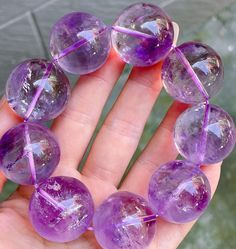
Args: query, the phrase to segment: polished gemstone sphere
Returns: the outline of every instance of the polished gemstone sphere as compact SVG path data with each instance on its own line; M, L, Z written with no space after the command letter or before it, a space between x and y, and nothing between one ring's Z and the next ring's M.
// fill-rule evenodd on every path
M139 196L132 193L126 192L117 192L111 196L101 204L95 212L93 220L94 230L95 235L98 242L103 249L142 249L147 248L153 238L155 231L155 221L152 221L144 223L143 220L146 216L153 215L152 209L149 206L145 199Z
M54 177L48 179L39 186L34 193L31 198L29 209L30 218L33 226L38 233L44 238L50 241L58 242L62 243L71 241L77 239L80 235L86 231L90 224L94 213L94 206L92 198L86 186L81 182L75 178L62 176Z
M192 104L202 102L215 96L219 91L222 87L223 83L223 67L221 59L219 55L210 47L204 44L197 42L187 42L177 47L171 51L164 61L162 69L162 80L165 88L168 93L174 98L182 102Z
M227 113L221 108L215 105L205 105L203 103L188 109L179 116L176 122L174 130L174 140L178 150L180 154L188 160L197 163L209 164L213 164L221 161L227 157L233 149L235 144L236 136L235 126L233 121L229 114Z
M43 59L31 59L23 62L16 67L9 76L6 87L6 97L9 104L14 111L20 116L31 121L45 121L50 120L58 116L64 109L70 94L70 89L69 80L61 69L57 66Z
M110 49L110 29L99 19L92 15L87 13L78 12L74 12L66 15L57 21L53 27L51 32L50 41L50 48L51 54L61 67L64 70L73 74L79 74L81 75L90 73L96 70L102 66L105 62L108 56Z
M152 176L149 187L149 200L151 205L160 217L169 222L174 223L183 223L192 221L198 218L206 209L210 200L211 194L210 186L207 178L197 165L187 161L171 161L161 166Z
M54 171L59 162L60 156L60 150L58 144L50 130L38 124L34 123L30 123L26 122L14 127L6 132L3 136L0 141L0 170L2 170L6 177L15 182L19 184L26 185L30 185L41 182L49 177Z
M135 66L149 66L158 62L165 57L170 50L173 43L174 35L174 31L172 23L169 17L165 13L165 12L158 7L154 5L143 3L137 3L127 8L122 12L113 25L112 36L112 43L114 48L124 61Z

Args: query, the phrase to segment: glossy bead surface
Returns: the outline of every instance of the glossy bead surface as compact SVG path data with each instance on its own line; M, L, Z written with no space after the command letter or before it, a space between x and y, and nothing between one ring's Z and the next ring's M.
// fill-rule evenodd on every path
M202 102L207 98L209 99L214 96L219 92L222 87L223 83L223 67L222 62L220 57L212 48L207 45L197 42L188 42L179 46L171 51L164 61L162 69L162 78L163 84L167 92L174 98L182 102L192 104Z
M188 109L179 116L176 122L174 130L174 140L178 150L180 154L188 160L197 163L209 164L213 164L221 161L227 157L233 149L235 144L236 136L235 126L233 121L229 114L219 107L214 105L209 105L208 107L204 104L200 104Z
M145 223L142 222L142 218L149 215L153 215L152 211L145 199L132 193L126 192L118 192L112 195L99 206L95 212L93 220L94 230L96 238L100 245L104 249L142 249L147 248L151 241L155 233L155 222L153 221Z
M174 223L183 223L191 221L198 218L206 209L210 200L211 192L208 180L199 167L192 163L187 161L172 161L161 166L152 176L149 187L149 200L151 205L160 217L169 222Z
M128 7L122 12L113 25L112 38L112 43L114 48L125 62L135 66L149 66L158 62L166 56L172 46L174 37L174 32L172 23L169 17L165 13L165 12L158 7L154 5L143 3L138 3Z
M75 74L87 74L92 72L96 70L102 66L105 62L108 56L110 49L110 29L99 19L91 14L79 12L74 12L66 15L57 21L53 27L51 32L50 41L50 49L52 57L57 60L59 65L66 71Z
M70 89L69 80L61 69L55 65L43 59L30 59L21 63L13 70L8 79L6 87L6 94L7 100L12 109L20 116L31 121L45 121L50 120L58 116L64 109L70 94Z
M40 125L33 123L22 123L19 125L14 127L6 132L3 136L0 141L0 170L2 170L6 177L15 182L19 184L26 185L31 185L35 183L38 183L48 178L52 174L59 162L60 156L60 150L58 144L50 130Z
M33 226L38 233L44 238L50 241L58 242L62 243L71 241L76 239L87 230L91 222L94 211L94 205L90 194L87 188L83 183L76 179L71 177L59 176L57 177L53 177L48 179L39 186L34 193L31 198L29 209L30 218Z

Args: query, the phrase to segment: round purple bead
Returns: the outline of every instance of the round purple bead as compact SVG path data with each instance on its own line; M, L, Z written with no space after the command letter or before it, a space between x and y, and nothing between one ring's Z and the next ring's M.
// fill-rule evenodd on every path
M21 63L13 70L8 79L6 87L6 94L7 100L12 109L20 116L31 121L45 121L53 119L59 115L64 109L70 94L70 87L68 79L62 70L55 65L44 59L30 59Z
M196 219L204 212L208 205L210 200L211 194L210 186L207 178L201 170L193 163L186 161L171 161L161 166L152 176L149 187L149 200L151 205L160 217L169 222L174 223L182 223L189 222Z
M3 172L7 178L19 184L26 185L31 185L42 181L48 178L52 174L59 162L60 156L60 150L58 144L50 130L38 124L34 123L30 123L22 123L7 131L3 136L0 141L0 168Z
M111 47L110 40L110 29L99 19L91 14L79 12L73 12L59 19L52 29L50 39L50 50L53 57L64 70L71 73L81 75L90 73L96 70L102 66L105 62L108 56Z
M162 69L162 78L163 84L167 92L174 98L182 102L192 104L202 102L216 95L222 87L223 83L223 67L221 59L217 53L210 47L204 44L197 42L187 42L173 49L169 54L164 61Z
M163 10L154 5L143 3L137 3L126 8L120 15L113 26L112 37L112 43L114 48L125 62L135 66L149 66L158 62L166 56L172 46L174 37L174 31L172 23L170 19Z
M150 215L153 215L153 211L149 206L145 199L140 196L127 192L117 192L111 196L101 204L95 212L93 220L94 230L95 235L97 240L103 249L143 249L147 247L150 243L154 236L155 232L155 221L152 221L144 223L143 218Z
M188 109L179 116L176 122L174 130L174 140L178 150L181 155L187 159L193 162L198 163L209 164L213 164L221 161L227 157L233 149L235 144L236 138L236 132L234 123L230 115L221 108L215 105L205 105L203 103Z
M58 242L62 243L71 241L76 239L87 230L91 222L94 211L94 206L92 198L86 186L76 178L60 176L48 179L37 188L31 198L29 209L30 218L33 226L38 233L44 238L50 241Z

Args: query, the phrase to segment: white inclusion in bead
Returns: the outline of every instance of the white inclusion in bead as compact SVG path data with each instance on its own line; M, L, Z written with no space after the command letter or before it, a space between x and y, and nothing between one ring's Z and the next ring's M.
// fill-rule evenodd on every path
M60 191L61 189L60 183L59 185L56 181L55 181L53 185L51 184L50 183L47 187L49 190Z
M134 226L138 228L142 225L141 219L139 217L130 215L126 217L122 220L122 226Z
M43 86L43 90L50 93L51 92L53 92L53 88L49 78L45 78L47 79L41 79L34 82L34 86L37 87L41 86L41 85ZM51 79L52 81L55 80L55 78L53 79L53 78Z
M79 203L80 197L78 195L74 195L76 196L73 196L73 198L65 200L64 199L61 203L65 208L63 216L67 216L73 214L73 213L77 213L81 208L83 206Z

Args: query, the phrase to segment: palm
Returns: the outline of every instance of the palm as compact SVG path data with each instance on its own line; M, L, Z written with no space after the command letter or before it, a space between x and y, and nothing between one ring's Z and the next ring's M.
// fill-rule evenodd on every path
M84 153L91 138L106 100L123 69L124 63L112 52L106 64L95 73L81 77L76 86L66 109L62 115L56 119L52 127L61 147L61 161L54 175L62 175L73 176L84 182L91 192L96 205L100 204L104 199L117 190L119 183L132 156L136 149L146 121L154 103L161 89L160 72L160 64L149 68L134 68L122 92L105 121L96 138L82 172L78 173L76 169ZM11 198L0 205L0 248L15 249L29 249L33 248L38 249L48 248L49 249L100 248L96 242L92 232L88 232L76 241L64 244L57 244L46 241L36 234L29 221L27 213L30 195L33 190L29 187L21 187ZM148 145L135 164L123 183L121 189L133 192L145 196L149 179L153 172L160 164L176 158L177 154L172 137L172 131L176 118L187 107L178 103L174 103ZM190 229L193 223L182 225L175 225L159 220L157 234L150 248L175 249ZM9 128L20 121L11 111L4 101L0 111L1 135ZM210 181L213 192L215 189L219 178L220 166L203 168ZM5 181L0 174L0 185Z
M29 199L33 189L26 187L22 187L17 190L11 198L4 203L3 202L0 214L0 218L1 222L0 227L1 232L0 237L1 244L2 248L13 249L32 249L32 244L34 249L73 249L77 248L90 249L100 248L96 242L95 238L92 232L87 232L86 234L76 241L64 244L53 243L45 240L38 235L34 230L31 225L28 218L28 211ZM71 170L71 174L68 171L69 174L74 176L79 175L75 170ZM106 183L100 185L102 189L109 189ZM99 198L104 199L103 191ZM93 181L96 182L96 180Z

